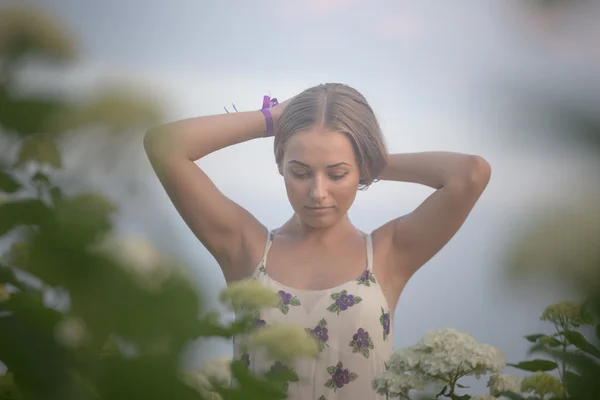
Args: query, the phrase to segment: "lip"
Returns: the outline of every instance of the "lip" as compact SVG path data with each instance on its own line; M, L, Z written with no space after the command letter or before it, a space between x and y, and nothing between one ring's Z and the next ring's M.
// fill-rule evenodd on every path
M329 211L334 208L332 206L328 207L307 207L309 206L305 207L312 212L317 213L325 213Z

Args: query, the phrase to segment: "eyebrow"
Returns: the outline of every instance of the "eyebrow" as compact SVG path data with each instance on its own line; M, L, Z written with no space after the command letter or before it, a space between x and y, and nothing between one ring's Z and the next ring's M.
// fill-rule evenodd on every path
M344 162L339 162L339 163L328 165L327 164L327 168L334 168L343 165L352 166L348 163ZM310 168L310 165L306 164L296 160L292 160L288 162L288 164L292 164L292 163L300 165L304 167Z

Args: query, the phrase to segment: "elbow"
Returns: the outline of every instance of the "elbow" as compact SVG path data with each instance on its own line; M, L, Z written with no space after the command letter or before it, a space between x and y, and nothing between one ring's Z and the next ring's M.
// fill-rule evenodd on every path
M168 142L165 138L168 134L163 126L157 126L149 129L145 134L143 140L143 144L145 151L149 158L153 159L158 158L166 154L169 150L166 146Z
M472 156L472 164L469 181L483 189L486 187L490 180L492 171L491 166L487 160L480 156Z
M482 156L470 155L465 160L465 162L461 171L453 181L451 186L462 191L467 191L471 192L475 191L479 193L483 192L487 186L491 178L491 165Z

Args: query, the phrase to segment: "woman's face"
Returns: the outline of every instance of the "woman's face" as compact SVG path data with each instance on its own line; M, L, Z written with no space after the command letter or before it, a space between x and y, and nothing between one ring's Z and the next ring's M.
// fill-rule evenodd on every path
M360 179L360 173L352 143L344 133L327 131L320 128L314 128L303 132L296 133L287 141L281 169L284 179L289 200L296 214L308 225L314 228L322 228L333 224L344 217L355 199Z

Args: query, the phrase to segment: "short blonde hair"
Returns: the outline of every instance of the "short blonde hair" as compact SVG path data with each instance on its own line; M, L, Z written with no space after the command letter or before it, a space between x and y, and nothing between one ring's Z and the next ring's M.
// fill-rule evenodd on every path
M359 189L365 189L375 181L387 163L387 148L378 122L372 109L363 95L350 86L338 83L326 83L307 89L292 99L284 110L277 124L274 142L274 152L277 165L281 171L286 142L296 133L308 130L315 127L321 127L331 131L342 132L349 138L353 146L360 172Z

